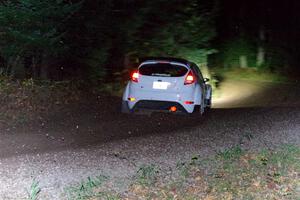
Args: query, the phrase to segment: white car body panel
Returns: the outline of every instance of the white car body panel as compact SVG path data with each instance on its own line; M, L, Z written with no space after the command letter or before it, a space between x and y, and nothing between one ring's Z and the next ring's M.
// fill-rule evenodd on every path
M138 82L130 81L127 83L122 99L128 103L128 109L133 110L138 102L142 100L147 101L156 101L171 102L175 102L179 104L184 108L187 113L192 113L196 105L200 105L203 109L205 106L205 98L208 99L210 98L211 90L207 90L207 88L212 88L201 80L197 80L194 83L186 85L184 83L187 75L191 68L190 66L181 63L175 62L170 62L167 64L175 65L179 65L187 68L187 72L184 76L176 77L157 76L153 76L143 75L139 74ZM151 61L149 62L143 62L138 68L138 69L142 66L148 64L155 64L156 62ZM189 104L185 103L187 101L195 103ZM134 100L130 102L129 98L134 98Z

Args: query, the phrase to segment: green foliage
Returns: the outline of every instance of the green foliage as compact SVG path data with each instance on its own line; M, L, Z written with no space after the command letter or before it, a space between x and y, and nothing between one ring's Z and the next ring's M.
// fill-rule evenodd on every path
M205 160L194 157L188 163L180 163L175 167L181 171L183 167L184 173L184 178L171 176L173 177L166 179L158 176L156 184L146 187L139 187L139 185L134 185L133 196L146 197L150 199L172 199L176 198L181 199L296 199L299 195L297 188L299 184L297 177L297 173L299 170L299 146L287 145L275 150L266 150L260 153L251 153L246 151L242 151L238 146L228 149L217 155L217 159L211 158ZM261 162L262 157L267 160L267 164Z
M35 180L32 182L32 183L28 192L28 196L29 194L28 200L37 200L38 198L39 193L41 192L41 188L39 186L39 182Z
M206 63L206 57L210 52L209 44L215 33L214 19L217 11L217 0L209 2L194 0L172 2L164 0L144 1L111 0L103 1L84 1L77 3L71 1L37 0L19 0L13 1L5 0L0 5L0 30L2 39L0 43L1 47L0 54L10 66L23 62L25 58L31 59L29 63L34 67L55 60L75 61L77 63L82 63L80 67L86 72L87 78L96 83L104 77L123 70L124 58L130 52L135 52L139 56L175 56L187 58L198 63ZM19 71L24 74L24 69Z
M72 26L68 35L72 43L74 54L82 57L88 63L90 79L101 79L102 74L112 74L123 70L124 60L124 56L131 52L136 52L137 56L177 56L187 58L199 63L205 62L209 47L209 42L215 35L214 18L217 11L217 7L216 3L207 3L203 1L190 0L186 1L181 0L176 3L164 0L146 1L109 0L104 2L103 1L85 2L82 8L72 21L76 22L76 26ZM74 33L81 32L81 38L74 37Z
M262 151L259 156L258 163L266 167L274 165L278 165L277 170L282 174L284 174L288 172L288 170L289 166L293 165L299 172L300 168L300 148L296 146L292 145L285 145L275 152L271 152L267 150Z
M177 162L176 168L179 172L180 176L182 176L184 178L188 177L189 173L189 169L190 167L187 163L183 162L179 162L178 164Z
M47 0L43 1L33 0L19 0L17 1L5 1L0 4L0 26L3 39L1 40L2 52L5 55L21 55L28 52L33 53L39 51L43 51L52 54L60 53L65 49L63 38L65 31L64 26L70 16L79 8L80 4L68 4L64 1L60 0L59 1Z
M216 4L210 5L210 6L201 1L190 0L186 1L177 1L175 5L174 2L162 0L158 0L156 1L148 1L143 5L142 9L137 10L137 15L134 16L133 23L138 22L135 28L136 30L130 36L131 45L143 55L148 55L159 56L163 55L168 56L180 56L185 57L189 56L193 58L193 60L198 59L202 61L201 57L205 57L207 52L206 51L210 41L215 35L214 19L216 10ZM159 9L156 8L159 4Z
M290 79L282 73L280 73L270 72L269 70L250 68L244 68L246 69L240 68L236 68L232 67L230 68L214 68L213 71L214 75L216 76L218 80L222 81L223 79L242 80L257 81L261 81L277 83L287 83L292 82L292 79Z
M105 193L106 192L96 191L96 190L102 186L105 181L107 181L108 178L104 176L99 176L95 177L88 177L87 180L82 181L80 184L66 188L66 192L69 200L81 200L95 198L97 197L103 199L118 199L118 198L112 195Z
M241 150L240 146L236 146L225 150L218 153L218 157L219 157L225 160L230 160L239 158L243 153L242 148Z
M261 67L261 69L270 70L268 71L275 72L283 72L285 71L287 66L291 63L288 63L293 59L287 49L281 46L277 46L273 44L266 44L264 48L268 55L265 62Z
M62 58L65 53L69 50L68 45L66 45L65 40L69 19L80 7L82 3L76 3L72 4L62 0L46 0L42 1L38 0L18 0L14 1L7 0L0 2L0 25L1 39L0 44L1 48L0 53L0 57L4 59L8 74L13 74L22 78L26 75L30 77L39 78L41 66L52 58Z
M256 65L256 53L257 49L254 42L247 38L239 38L225 43L221 49L222 49L222 54L224 65L224 66L229 67L240 67L240 56L245 56L247 57L248 65L247 67L255 67Z
M182 178L187 178L190 174L191 168L193 168L195 166L200 165L200 161L198 156L193 156L189 162L178 162L176 166L176 168L178 171L180 176L182 176Z
M240 58L241 56L245 56L247 59L247 65L249 65L245 67L254 68L260 70L268 71L273 72L284 72L290 63L288 61L292 60L291 56L286 49L280 46L270 43L266 43L254 37L251 37L251 34L248 35L243 32L242 36L232 39L225 42L219 47L220 52L217 57L220 59L216 64L220 66L222 65L226 68L237 68L241 67ZM264 53L264 60L261 65L257 66L257 59L259 48L262 48ZM243 36L243 35L247 35L248 36Z
M106 74L106 70L104 67L106 61L108 56L107 53L106 49L96 49L92 51L91 51L90 55L85 60L86 63L89 68L88 69L88 77L91 82L96 83L99 81L103 81L103 78L104 80Z
M173 168L171 167L161 170L159 174L157 168L154 164L141 166L136 175L137 179L133 179L129 186L128 190L118 193L118 191L105 190L101 181L94 178L88 178L76 186L68 188L69 194L69 199L137 199L205 199L298 199L299 193L299 180L298 176L300 160L300 151L299 146L293 145L285 145L277 149L271 150L265 150L255 153L247 151L243 151L237 146L221 152L217 156L202 158L194 155L188 162L180 163L175 167L179 172L184 171L183 177L173 173Z
M145 165L141 166L137 172L137 178L138 182L142 185L146 185L147 186L152 185L155 181L159 172L158 168L154 165L153 164L151 165Z

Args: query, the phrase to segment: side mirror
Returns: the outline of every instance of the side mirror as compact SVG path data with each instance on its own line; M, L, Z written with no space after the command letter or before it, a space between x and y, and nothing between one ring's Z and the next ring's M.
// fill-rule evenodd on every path
M208 78L204 78L204 83L206 83L211 79Z

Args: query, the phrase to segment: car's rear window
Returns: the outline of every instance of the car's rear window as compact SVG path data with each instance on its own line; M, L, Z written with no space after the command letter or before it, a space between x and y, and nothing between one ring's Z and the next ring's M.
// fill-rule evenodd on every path
M166 63L157 63L153 64L147 64L143 65L139 68L139 72L141 75L152 76L156 76L173 77L179 77L183 76L187 73L188 69L186 67L174 64Z

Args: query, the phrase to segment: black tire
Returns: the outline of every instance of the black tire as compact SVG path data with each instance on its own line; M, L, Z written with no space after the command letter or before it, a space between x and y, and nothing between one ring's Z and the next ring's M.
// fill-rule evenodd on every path
M205 99L205 109L209 110L211 108L212 102L212 94L210 91L210 98L209 99Z
M127 101L122 101L121 110L122 113L128 114L132 113L132 110L129 108L128 103Z
M211 109L211 98L204 101L206 101L205 105L206 103L205 110L206 113L210 111Z
M211 96L210 99L206 99L206 108L211 108L212 100Z
M196 115L202 115L201 110L201 106L199 105L195 105L194 108L193 113L191 114Z

